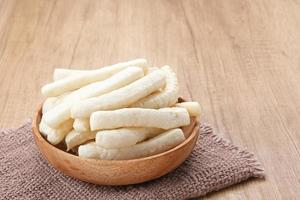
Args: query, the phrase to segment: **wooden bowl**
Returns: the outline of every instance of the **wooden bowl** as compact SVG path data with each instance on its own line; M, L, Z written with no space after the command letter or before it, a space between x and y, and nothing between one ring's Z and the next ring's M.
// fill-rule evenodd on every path
M188 157L195 145L198 135L199 126L195 118L191 118L191 125L182 128L186 138L184 142L170 150L159 154L138 159L126 160L115 160L117 161L106 160L88 159L79 157L70 153L66 152L51 144L41 135L38 129L42 114L41 111L43 106L39 106L38 111L37 111L32 124L35 141L40 151L49 163L51 163L53 167L67 175L87 182L103 185L121 185L136 184L155 179L164 175L175 169L177 167Z

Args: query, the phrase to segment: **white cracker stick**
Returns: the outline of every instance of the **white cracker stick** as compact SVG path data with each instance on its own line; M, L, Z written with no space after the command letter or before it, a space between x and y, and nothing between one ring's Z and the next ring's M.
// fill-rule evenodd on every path
M42 120L44 119L41 119L39 126L39 130L41 134L42 135L46 137L47 137L47 135L51 130L49 126Z
M127 107L128 106L142 98L152 93L165 85L165 73L161 70L157 70L128 85L119 89L98 97L87 99L74 104L71 110L72 118L83 118L88 117L94 112L100 110L110 110Z
M173 108L150 109L138 108L126 108L117 110L109 111L98 111L91 114L90 121L90 126L91 130L95 130L112 129L123 127L152 127L157 128L168 129L175 128L187 125L190 123L190 118L188 113L185 108L178 108L173 107Z
M72 129L73 121L71 118L57 128L55 128L55 129L47 125L42 119L39 126L39 129L42 134L42 135L47 136L47 140L52 144L55 145L60 143L64 138L67 133Z
M157 67L149 67L148 69L148 73L146 74L154 72L156 70L161 69Z
M153 128L119 128L121 129L108 130L98 131L96 135L96 144L105 148L122 148L131 146L137 144L137 143L156 136L164 131L163 129Z
M42 108L42 113L44 114L50 110L51 109L55 107L58 97L49 97L51 98L47 98L44 102Z
M48 97L55 96L57 96L65 92L74 90L86 85L87 85L93 82L100 81L106 79L116 73L128 67L137 65L140 66L146 63L146 59L137 59L130 61L116 64L111 66L105 67L95 70L91 70L89 73L85 73L67 77L65 78L46 85L42 87L42 94Z
M186 108L188 112L191 117L198 117L200 114L201 109L200 106L198 102L183 102L181 103L177 103L176 102L175 107L179 107Z
M74 119L73 127L75 131L81 132L85 132L90 130L89 119L90 118L76 118L78 119Z
M67 93L63 94L57 97L51 97L46 99L43 104L42 109L42 113L44 114L59 104L64 101L64 100L69 94L70 93Z
M139 143L130 147L115 149L106 149L98 145L94 142L79 146L78 153L80 157L91 158L101 159L108 160L123 160L140 158L149 156L164 152L173 148L185 140L184 134L181 129L172 129L151 139L144 142Z
M143 70L138 67L129 67L119 72L107 79L103 81L93 83L88 85L73 92L65 99L63 103L60 104L45 114L44 117L45 122L52 127L57 127L66 120L68 120L71 116L70 110L73 104L82 99L86 99L87 98L101 95L109 92L124 86L134 81L135 81L143 76Z
M56 106L52 109L47 112L43 115L43 119L45 123L54 128L56 128L60 126L62 124L67 120L70 119L70 107L71 107L70 103L66 102L64 102Z
M87 98L99 96L112 91L118 89L131 83L135 81L144 76L144 71L140 67L136 67L132 66L134 67L129 67L119 72L107 79L103 81L92 83L81 88L71 93L66 99L68 101L74 101L74 99L85 99Z
M60 68L56 68L54 71L53 76L53 80L56 81L67 77L76 75L81 74L88 73L92 70L80 70L70 69Z
M154 109L160 108L173 106L177 101L178 97L179 89L177 77L175 72L173 72L171 68L169 66L165 66L161 68L166 74L166 84L165 88L161 91L158 91L150 95L145 97L132 105L129 107L155 108Z
M77 146L82 144L87 141L95 138L96 132L87 131L85 132L80 132L73 130L67 134L65 138L65 142L67 147L67 151L68 151L73 148Z

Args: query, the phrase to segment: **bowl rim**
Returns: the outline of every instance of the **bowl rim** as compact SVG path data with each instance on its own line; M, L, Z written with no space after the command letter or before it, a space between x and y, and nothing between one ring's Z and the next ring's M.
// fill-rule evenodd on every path
M38 116L42 117L42 104L43 106L42 102L37 108L32 122L32 128L34 136L36 136L41 141L48 146L46 147L49 148L54 151L58 152L60 154L84 161L94 162L98 162L110 164L120 164L126 162L131 163L154 159L164 156L173 152L187 145L193 138L198 136L200 128L200 124L198 120L196 118L194 124L191 130L191 133L188 138L187 138L181 143L175 147L167 151L157 154L145 157L135 159L123 160L104 160L92 158L83 158L73 154L67 152L62 150L51 144L43 137L39 130L38 125Z

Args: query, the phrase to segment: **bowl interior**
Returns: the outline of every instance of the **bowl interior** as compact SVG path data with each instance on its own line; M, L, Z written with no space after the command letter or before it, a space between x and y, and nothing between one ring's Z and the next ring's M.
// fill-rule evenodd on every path
M191 140L198 135L198 131L193 130L198 128L199 125L196 118L195 117L191 117L191 123L187 126L181 127L183 131L186 138L182 143L171 149L167 151L161 153L146 157L134 159L126 160L102 160L100 161L113 162L122 162L127 161L125 162L139 161L151 159L168 154L168 153L177 149L183 146ZM61 144L55 146L51 144L44 138L40 132L38 127L42 117L42 103L38 108L36 114L32 123L33 132L38 140L43 142L43 143L46 147L51 149L54 151L60 151L60 153L65 154L69 156L73 156L79 159L90 160L98 160L100 159L83 158L79 157L73 152L67 152L65 151L66 147L63 143L59 143Z

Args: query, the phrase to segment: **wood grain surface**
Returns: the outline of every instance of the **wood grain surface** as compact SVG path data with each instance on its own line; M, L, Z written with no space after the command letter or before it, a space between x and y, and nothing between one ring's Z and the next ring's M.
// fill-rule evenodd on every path
M79 68L94 68L139 57L146 57L152 67L168 64L176 69L180 79L182 95L187 96L201 103L203 119L212 124L216 132L238 145L246 147L255 153L264 166L267 175L265 180L253 180L209 195L203 199L297 199L300 195L300 58L300 2L296 0L242 0L225 0L149 1L143 0L68 1L0 0L0 127L16 127L32 116L37 106L43 99L40 93L40 87L51 80L54 67Z

